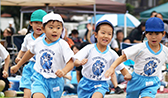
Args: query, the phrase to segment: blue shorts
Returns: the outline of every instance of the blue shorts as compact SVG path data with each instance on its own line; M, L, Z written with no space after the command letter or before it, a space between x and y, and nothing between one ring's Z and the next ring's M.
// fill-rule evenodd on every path
M155 98L155 96L157 92L157 90L160 86L160 81L158 77L156 76L147 77L149 76L143 76L139 75L134 72L132 74L132 79L128 82L127 87L127 91L126 89L127 94L126 98L139 98L139 95L141 95L141 97L148 97Z
M20 87L19 88L23 91L24 88L31 89L31 83L32 85L31 77L35 71L33 67L34 67L35 62L31 61L27 64L27 65L23 67L22 77L21 78L20 83Z
M36 72L35 72L32 77L32 80L33 82L31 86L32 87L31 90L32 95L31 96L35 93L41 93L47 98L61 98L62 92L63 92L64 84L64 79L62 78L56 77L58 78L48 78L48 79L43 77L42 75Z
M109 87L106 81L95 81L88 79L84 77L80 80L80 81L78 85L77 92L78 94L78 98L91 98L92 96L95 92L100 92L104 97L105 93L110 89L108 89Z

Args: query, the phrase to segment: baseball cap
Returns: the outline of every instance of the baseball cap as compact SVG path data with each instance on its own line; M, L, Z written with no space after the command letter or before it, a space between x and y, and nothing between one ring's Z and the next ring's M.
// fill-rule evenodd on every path
M64 22L62 18L59 14L55 14L52 12L48 14L43 17L43 24L46 23L51 20L58 20L56 21L62 22L64 28Z
M35 11L31 14L31 16L30 21L33 22L33 21L37 21L42 22L42 18L47 14L44 10L40 9L39 9Z
M149 18L146 22L145 27L145 31L157 32L161 32L164 31L164 25L163 21L159 18L155 17L151 17L153 18Z
M114 32L114 27L110 21L106 20L101 20L103 21L100 21L96 24L95 31L98 32L98 26L100 26L102 24L109 24L113 29Z

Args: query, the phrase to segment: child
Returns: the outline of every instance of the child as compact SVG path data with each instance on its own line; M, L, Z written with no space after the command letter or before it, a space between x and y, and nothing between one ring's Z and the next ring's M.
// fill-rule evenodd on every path
M164 29L164 24L162 20L156 17L152 17L147 20L145 26L145 34L148 40L144 43L140 43L136 45L134 45L123 50L123 55L120 56L111 66L105 74L106 77L112 76L110 75L114 73L114 68L120 64L122 62L127 60L128 59L132 59L135 63L134 67L134 71L132 74L132 79L128 82L127 87L127 98L139 98L139 95L144 98L155 98L155 96L157 92L157 90L160 86L160 81L162 78L162 72L161 72L163 64L166 62L168 62L168 48L160 43L160 42L165 34Z
M74 60L74 65L77 67L81 65L82 65L82 73L83 77L80 81L78 85L78 97L81 98L103 98L105 94L108 90L108 85L106 81L110 79L109 78L105 78L104 74L109 67L110 69L110 66L118 57L117 53L110 49L110 48L108 45L110 42L113 36L114 27L113 26L108 20L105 20L98 22L96 26L96 31L95 36L97 39L97 43L88 45L81 49L74 57L75 61ZM129 74L127 70L123 67L125 66L121 64L121 65L116 68L118 70L122 70L120 71L124 74Z
M34 31L30 33L25 36L24 41L22 44L21 50L19 52L15 60L16 63L18 63L21 59L25 53L25 52L29 50L32 45L33 45L35 41L38 37L41 37L45 34L42 31L41 26L42 28L42 19L47 13L43 10L40 9L35 11L31 14L30 21L30 26L32 26L33 30ZM31 96L31 86L32 82L30 77L32 76L35 71L33 68L33 67L35 63L35 57L34 57L30 59L28 65L23 68L22 77L20 83L20 89L23 90L24 90L24 98L30 98Z
M33 82L31 86L32 87L31 89L32 97L35 98L60 98L62 94L64 85L64 81L62 77L68 73L74 67L73 64L72 56L74 55L67 42L60 38L62 31L63 33L64 23L61 16L59 14L49 13L43 17L43 25L42 29L45 33L45 35L43 38L39 38L35 41L30 50L27 51L19 63L13 67L12 66L11 72L13 73L17 71L22 64L23 64L29 59L35 55L36 55L36 61L34 66L35 72L32 77Z
M9 82L7 78L8 76L8 71L10 59L10 56L7 50L0 44L0 61L4 60L5 63L3 67L1 65L2 62L0 62L0 92L3 91L3 92L7 90L8 90L9 86Z

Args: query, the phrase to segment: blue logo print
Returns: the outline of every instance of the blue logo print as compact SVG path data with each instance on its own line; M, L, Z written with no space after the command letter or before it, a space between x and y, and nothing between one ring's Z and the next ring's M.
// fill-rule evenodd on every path
M150 61L145 65L144 69L144 73L149 76L150 75L151 75L156 71L155 68L159 65L156 65L156 61L155 63L152 59L152 61Z
M52 64L51 60L54 58L50 56L52 55L46 53L48 52L45 52L45 53L43 53L42 57L40 59L40 64L42 65L43 69L45 69L49 70L50 69Z
M102 69L106 66L102 64L104 63L99 61L101 60L98 60L93 64L92 68L93 74L97 76L97 77L101 75L101 74L104 70Z

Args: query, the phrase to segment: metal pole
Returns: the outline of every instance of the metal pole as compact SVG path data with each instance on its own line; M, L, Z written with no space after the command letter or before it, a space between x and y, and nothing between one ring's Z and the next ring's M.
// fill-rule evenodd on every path
M1 0L0 1L0 40L1 38L1 29L2 31L1 24Z
M23 12L21 12L20 15L20 31L22 29L23 25Z
M96 23L96 4L94 4L94 24L97 24ZM96 26L97 25L95 25L95 26Z

